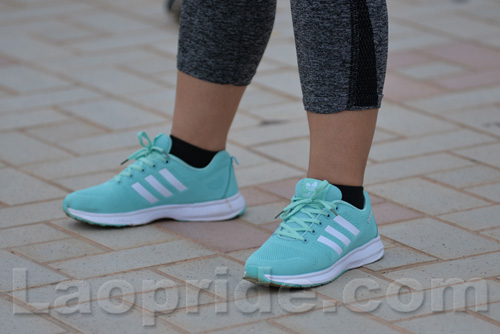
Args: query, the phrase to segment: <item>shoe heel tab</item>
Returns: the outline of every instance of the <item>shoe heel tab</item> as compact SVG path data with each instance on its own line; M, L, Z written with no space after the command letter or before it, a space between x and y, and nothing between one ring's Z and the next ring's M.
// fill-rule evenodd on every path
M366 210L371 211L372 209L371 200L369 195L367 191L365 190L363 190L364 198L364 205L362 210Z
M239 163L235 156L230 156L230 162L227 167L228 167L228 181L224 194L225 197L229 197L239 192L239 190L236 179L234 168L234 164L239 165Z
M234 164L239 165L239 162L235 156L231 156L231 159Z
M378 236L378 229L375 218L374 213L372 207L371 200L369 195L364 189L365 202L363 210L367 210L365 211L370 213L369 214L367 221L368 224L371 224L376 227L375 228Z

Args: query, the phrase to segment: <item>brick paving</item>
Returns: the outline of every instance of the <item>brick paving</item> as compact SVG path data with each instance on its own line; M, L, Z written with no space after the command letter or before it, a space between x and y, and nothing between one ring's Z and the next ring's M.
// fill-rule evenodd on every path
M288 1L280 1L272 38L256 77L243 100L229 136L228 150L241 161L235 172L249 206L247 212L236 220L211 223L160 222L138 228L108 229L84 225L64 217L60 205L66 193L104 181L120 170L119 162L137 147L134 133L142 129L154 133L169 131L174 103L177 26L174 19L165 17L161 0L1 0L0 9L0 322L4 333L322 333L336 331L383 333L499 333L500 325L500 3L495 0L388 0L390 20L390 53L385 97L366 176L367 189L373 196L375 213L387 254L381 261L346 273L330 285L294 292L257 287L241 278L245 259L277 226L273 217L289 199L296 181L306 174L308 146L307 124L301 101Z

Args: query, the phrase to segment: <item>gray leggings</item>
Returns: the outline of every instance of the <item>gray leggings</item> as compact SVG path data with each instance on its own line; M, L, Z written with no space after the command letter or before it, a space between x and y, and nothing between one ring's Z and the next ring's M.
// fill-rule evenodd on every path
M317 113L335 113L344 110L359 110L379 108L381 100L386 68L387 50L387 14L385 0L291 0L292 14L299 70L305 110ZM183 0L180 27L178 58L178 69L187 74L206 81L221 84L247 85L251 82L269 39L273 26L276 8L276 0Z

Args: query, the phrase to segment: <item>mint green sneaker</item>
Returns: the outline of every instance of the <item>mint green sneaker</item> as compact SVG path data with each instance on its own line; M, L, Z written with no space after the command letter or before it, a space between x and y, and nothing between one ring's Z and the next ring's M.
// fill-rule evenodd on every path
M296 192L288 206L284 208L280 216L283 221L270 238L254 253L246 261L244 278L253 282L268 285L299 287L310 287L325 284L332 281L347 270L365 265L383 258L384 250L372 211L369 196L365 191L365 206L361 210L341 200L342 196L340 189L324 181L307 178L298 182Z
M158 135L152 143L145 132L138 132L138 138L142 148L130 156L124 163L130 160L136 160L112 179L102 184L69 194L64 200L63 209L68 216L80 221L105 226L132 226L146 224L158 219L167 218L184 221L210 221L230 219L242 213L246 207L244 199L239 192L233 169L233 158L225 151L218 152L207 167L201 168L193 168L175 156L169 154L171 147L171 138L164 134Z

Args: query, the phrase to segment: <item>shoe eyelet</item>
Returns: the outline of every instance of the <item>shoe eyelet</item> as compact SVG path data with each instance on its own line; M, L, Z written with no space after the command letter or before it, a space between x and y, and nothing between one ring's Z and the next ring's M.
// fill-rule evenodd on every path
M308 239L304 239L303 241L302 239L302 243L308 243L309 240Z
M317 231L313 229L311 232L311 234L315 235L317 232Z
M131 174L130 173L129 178L133 178L134 176L135 175Z
M321 220L318 225L321 226L325 225L324 224Z
M331 216L331 214L329 214L325 217L330 218Z
M141 173L144 173L145 171L144 167L141 171Z
M155 169L156 169L156 164L153 164L152 168Z

